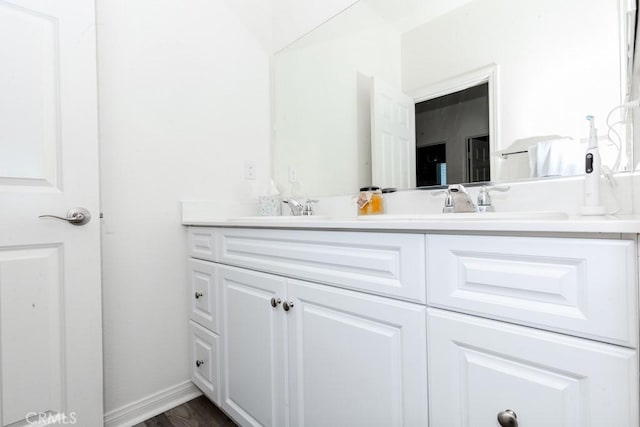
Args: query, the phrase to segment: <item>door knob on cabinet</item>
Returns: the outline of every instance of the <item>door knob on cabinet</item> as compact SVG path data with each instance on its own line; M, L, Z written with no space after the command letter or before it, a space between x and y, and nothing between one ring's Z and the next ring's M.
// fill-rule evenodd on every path
M286 301L283 303L283 307L284 311L288 311L294 307L294 303L290 301Z
M202 297L203 295L203 293L196 291L195 294L195 299L198 299Z
M497 419L501 427L518 427L517 415L512 409L508 409L498 413Z
M39 218L53 218L58 219L69 222L69 223L77 226L81 226L86 224L90 221L91 217L90 213L87 209L80 207L69 209L66 217L62 217L54 215L40 215Z
M196 360L196 367L198 367L198 368L204 364L205 362L202 360Z
M275 308L283 301L279 298L272 297L270 301L271 306Z

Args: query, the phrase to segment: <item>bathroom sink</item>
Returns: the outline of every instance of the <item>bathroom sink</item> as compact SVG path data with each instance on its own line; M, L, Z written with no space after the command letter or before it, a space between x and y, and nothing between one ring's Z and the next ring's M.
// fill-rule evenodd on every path
M244 221L255 222L275 222L304 221L325 220L330 217L320 215L302 216L282 215L284 216L248 216L244 217L230 218L229 221L239 221L246 222Z
M478 212L468 213L446 213L424 214L388 214L363 216L357 217L361 220L422 221L431 220L453 220L476 221L499 220L564 220L568 218L567 214L563 212L553 211L524 211L522 212L488 212L482 213Z

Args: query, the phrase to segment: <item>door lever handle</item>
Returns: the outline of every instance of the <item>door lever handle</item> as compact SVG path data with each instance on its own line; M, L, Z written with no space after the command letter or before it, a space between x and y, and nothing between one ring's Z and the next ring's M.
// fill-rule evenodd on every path
M73 208L68 211L66 217L62 217L53 215L41 215L37 218L53 218L63 220L68 222L74 225L79 226L87 224L91 220L91 214L87 209L80 207L77 208Z

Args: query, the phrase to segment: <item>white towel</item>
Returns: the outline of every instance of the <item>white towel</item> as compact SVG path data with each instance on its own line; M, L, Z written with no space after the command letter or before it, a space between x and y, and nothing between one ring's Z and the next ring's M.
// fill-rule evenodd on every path
M529 154L530 171L532 177L563 176L575 175L580 173L584 157L584 151L581 147L575 140L568 138L562 138L537 142L528 148Z

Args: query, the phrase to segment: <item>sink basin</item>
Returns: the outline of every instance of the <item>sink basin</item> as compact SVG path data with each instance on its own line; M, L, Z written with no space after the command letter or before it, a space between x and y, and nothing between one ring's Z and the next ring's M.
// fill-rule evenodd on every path
M490 220L563 220L568 218L568 215L563 212L551 211L525 211L521 212L488 212L482 213L478 212L470 213L447 213L425 214L405 214L389 215L385 214L379 215L361 216L357 218L360 220L385 220L408 221L443 220L485 221Z
M288 215L284 216L250 216L244 217L230 218L229 221L239 221L262 222L274 222L305 221L326 220L330 217L320 215L302 216L295 216Z

